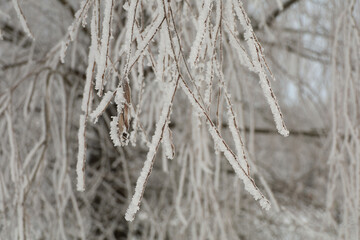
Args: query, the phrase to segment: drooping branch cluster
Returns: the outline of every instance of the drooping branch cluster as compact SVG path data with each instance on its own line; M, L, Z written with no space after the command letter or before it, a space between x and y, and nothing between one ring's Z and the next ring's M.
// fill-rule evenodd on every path
M244 144L236 122L238 121L232 107L231 98L226 89L227 83L222 70L222 60L225 56L222 47L223 41L229 38L232 45L238 52L240 63L259 76L260 80L260 85L273 113L277 129L284 136L288 135L278 103L271 88L269 77L274 78L265 60L262 47L257 39L240 0L227 1L224 6L222 1L217 2L206 0L202 3L196 3L200 15L196 18L197 26L195 39L187 58L187 39L191 37L190 32L186 32L186 28L180 28L176 22L174 14L182 8L187 8L184 4L159 0L148 5L156 9L152 14L150 23L142 25L139 21L139 12L143 6L138 0L131 1L123 6L128 14L126 20L126 29L120 33L115 48L112 48L112 24L114 4L113 0L108 0L102 5L97 1L84 1L81 8L76 15L76 19L69 31L69 37L86 15L86 11L92 6L93 11L91 19L91 40L86 81L83 98L82 109L84 114L80 117L79 140L79 148L77 168L78 180L78 190L83 191L85 187L85 142L86 122L91 110L92 94L92 79L95 78L95 88L102 99L99 105L89 116L96 121L113 99L117 107L117 116L112 117L110 128L110 136L115 146L124 146L128 144L129 136L134 136L138 130L143 131L139 119L140 105L135 109L131 102L131 85L139 89L139 83L132 82L133 66L139 65L139 77L144 74L142 66L145 60L149 62L157 84L164 96L161 100L163 107L152 139L144 166L136 185L135 192L126 215L126 219L131 221L139 208L140 202L144 192L146 183L154 163L156 154L161 143L168 149L171 145L168 133L171 109L176 106L175 95L179 85L191 103L194 114L204 118L208 125L209 134L213 138L216 148L221 151L234 169L239 178L243 180L246 189L256 199L260 199L260 203L263 208L269 209L270 205L268 201L256 186L250 175L250 170L246 158ZM228 107L229 126L237 149L237 155L232 151L220 132L219 126L212 120L211 113L214 86L219 86L219 94L223 91ZM234 14L234 9L244 33L247 49L239 42ZM129 123L132 118L136 120L131 133ZM157 54L153 52L153 40L156 44ZM98 17L103 5L103 19ZM203 82L202 69L206 69L205 78ZM227 35L223 35L223 26L225 26ZM167 154L171 155L173 150L166 150ZM137 138L133 138L131 143L135 144ZM138 93L140 98L143 93L141 89ZM113 86L117 85L114 90L106 85ZM219 122L219 108L216 115ZM101 24L101 37L98 30ZM69 40L62 45L68 46ZM215 83L217 77L220 83ZM108 89L103 97L103 91ZM224 9L227 13L225 18Z
M355 0L307 1L294 0L250 1L228 0L177 1L155 0L53 0L13 0L0 2L0 132L4 136L0 142L0 213L0 239L220 239L245 238L261 239L302 238L331 239L335 237L350 240L359 238L359 189L358 92L359 6ZM288 135L277 99L281 99L292 134L289 140L276 135ZM261 211L253 197L266 209L270 207L277 213Z

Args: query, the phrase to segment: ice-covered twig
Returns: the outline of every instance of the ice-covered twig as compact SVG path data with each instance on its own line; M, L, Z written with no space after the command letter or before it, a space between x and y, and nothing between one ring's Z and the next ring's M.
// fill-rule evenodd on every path
M105 72L107 65L107 61L109 52L111 35L111 26L113 15L114 0L106 0L102 29L102 33L101 44L100 48L99 59L97 62L97 71L96 78L95 89L98 90L98 96L102 96L104 85Z
M117 91L109 91L105 93L101 101L98 106L90 115L90 117L95 124L98 120L98 118L106 109L106 108L110 103L116 92Z
M22 27L25 32L28 36L30 38L33 40L35 40L35 39L32 32L31 31L26 20L25 16L22 11L18 2L18 0L12 0L14 8L20 21Z
M96 24L98 15L97 12L97 4L95 4L93 10L91 22L91 44L89 52L88 62L88 66L86 72L86 80L84 89L82 102L81 109L83 113L80 117L79 121L78 144L77 169L77 191L85 191L85 173L86 151L86 123L89 113L92 100L92 85L93 74L95 70L96 61L95 59L97 52L97 26Z
M131 0L129 8L127 9L128 13L128 17L127 18L128 20L126 24L126 31L125 38L124 49L123 49L127 54L125 68L124 66L125 71L123 72L127 72L128 64L130 59L131 51L131 45L134 29L136 15L136 11L138 4L139 0Z
M80 24L86 16L92 2L92 0L83 0L80 5L81 5L80 9L75 13L75 18L72 24L69 26L67 34L65 38L65 40L63 40L61 44L60 55L60 59L62 63L64 63L66 51L71 41L73 41L78 30L78 28Z
M242 26L245 30L244 37L250 51L250 54L252 58L252 62L254 65L254 71L259 75L261 88L262 88L264 95L271 109L278 132L284 136L288 136L289 132L286 127L283 118L280 108L274 93L273 92L268 78L266 75L264 68L268 66L265 63L261 45L257 40L249 19L243 7L241 0L233 0L234 8Z
M154 22L147 31L147 33L146 35L138 45L138 49L135 52L133 56L129 61L129 65L126 72L124 77L126 77L128 73L136 62L137 62L140 57L143 53L146 48L149 44L152 39L153 39L157 32L160 28L165 19L164 15L161 12L156 18Z
M79 144L78 153L77 163L76 167L77 179L77 190L80 191L84 191L85 189L85 152L86 148L85 143L85 129L86 119L85 115L81 115L80 118L79 128L78 137Z
M201 46L206 30L206 23L212 8L212 0L205 0L198 18L198 25L197 34L192 46L191 49L189 57L189 62L192 67L194 67L198 57L199 53L199 49Z
M237 175L243 182L247 191L253 196L255 200L259 200L261 207L267 210L271 209L270 208L270 203L260 191L256 185L254 181L247 172L240 164L238 160L236 155L235 155L222 137L215 125L207 113L204 107L202 106L184 80L182 80L180 85L186 95L193 106L195 110L206 118L209 128L209 132L213 139L215 143L219 148L220 151L223 152L226 158L229 162L235 171Z
M128 221L133 221L136 213L139 209L140 204L145 188L146 183L149 177L155 160L155 156L160 144L162 138L171 113L172 103L174 99L175 95L179 82L180 76L176 79L176 83L170 84L172 86L168 86L167 91L163 91L167 93L167 95L164 99L164 105L159 119L156 125L155 133L154 133L145 162L139 177L136 184L135 192L132 199L130 204L126 212L125 219Z

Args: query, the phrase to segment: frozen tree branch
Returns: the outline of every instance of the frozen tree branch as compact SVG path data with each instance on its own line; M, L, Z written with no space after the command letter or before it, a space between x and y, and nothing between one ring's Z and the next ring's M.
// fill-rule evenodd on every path
M261 0L253 1L231 0L174 1L158 0L139 1L89 0L25 1L13 0L0 3L0 131L4 136L0 145L0 204L0 212L6 218L0 218L0 239L246 239L249 235L253 239L359 239L360 194L359 87L359 6L356 0L340 1ZM285 120L292 134L284 140L278 133L285 136L289 134Z

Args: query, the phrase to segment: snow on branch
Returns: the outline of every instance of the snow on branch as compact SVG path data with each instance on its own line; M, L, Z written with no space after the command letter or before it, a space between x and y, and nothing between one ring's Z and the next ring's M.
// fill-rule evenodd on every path
M106 108L110 103L116 92L117 91L109 91L105 93L101 101L98 106L90 115L90 117L95 124L97 122L99 117L106 109Z
M95 89L98 90L98 95L101 96L103 91L104 85L105 72L107 65L108 58L110 45L111 33L111 26L113 15L114 0L106 0L102 29L102 33L101 44L100 48L99 59L97 62L97 71L96 78Z
M207 121L209 128L209 132L212 137L214 141L216 146L218 146L220 151L223 152L226 158L227 159L237 175L243 182L247 191L253 196L255 200L259 200L260 206L266 210L270 210L270 203L260 191L253 180L245 169L243 168L238 160L238 158L231 150L222 137L216 126L211 119L204 108L197 99L194 94L185 81L181 81L180 85L188 99L191 103L197 112L205 117Z
M245 30L244 35L245 40L248 46L254 67L255 72L258 73L260 80L260 84L263 91L265 97L268 102L274 118L278 132L284 136L288 136L289 132L286 127L283 118L279 105L271 87L270 82L265 72L265 67L268 68L262 50L262 48L256 37L252 27L249 19L245 11L241 0L233 0L234 8L242 26Z
M159 30L161 26L165 19L164 15L160 10L160 14L156 16L156 17L153 23L145 30L146 34L142 41L138 43L138 46L136 51L133 55L133 56L129 61L129 65L126 72L125 73L125 78L128 73L132 67L138 60L143 53L146 48Z
M133 221L136 213L140 208L140 204L143 194L145 190L145 186L149 177L155 160L155 156L159 147L162 137L163 139L164 132L167 126L171 112L172 105L178 85L180 76L176 79L176 83L170 83L164 91L164 92L168 94L164 97L164 105L160 116L156 126L155 132L153 136L145 162L139 177L137 181L134 194L130 204L126 212L125 219L128 221Z
M194 67L199 54L199 48L200 48L205 35L206 29L206 23L212 8L212 0L205 0L200 13L197 24L198 26L196 37L191 49L189 57L189 61L192 67Z
M94 0L83 0L80 5L81 6L79 10L75 13L75 18L72 24L69 26L67 34L64 41L61 42L60 57L61 62L64 64L66 51L71 41L74 41L76 33L78 32L78 29L81 22L85 22L84 19L86 19L87 13L93 1Z
M92 97L92 81L93 75L95 68L95 57L97 50L97 34L96 27L97 9L96 5L93 9L93 12L91 22L91 44L89 52L88 61L88 66L86 72L86 80L83 95L81 108L83 113L80 117L79 123L78 142L77 170L78 181L77 187L78 191L85 191L85 182L84 178L85 172L86 150L86 123L89 113L91 107Z
M119 131L118 126L119 117L112 117L112 121L110 123L110 137L113 142L114 146L120 146L121 144L120 138L118 132Z
M17 14L18 18L20 21L22 27L25 32L28 36L30 38L33 40L35 40L35 39L32 32L31 31L26 20L25 16L22 11L18 2L18 0L12 0L14 8Z
M127 8L128 14L127 18L128 20L126 24L126 30L124 47L123 51L127 53L126 62L127 62L125 67L125 72L127 71L126 68L127 69L131 53L131 44L134 31L135 20L136 16L136 10L139 0L132 0L128 9Z
M85 189L85 154L86 148L84 142L85 144L85 129L86 119L85 115L81 115L80 118L80 122L78 135L79 145L77 163L76 167L77 179L77 190L80 191L84 191Z
M126 221L133 221L136 213L139 209L148 179L152 170L158 148L162 142L165 157L171 159L175 156L172 133L169 127L169 119L175 94L179 84L198 115L205 117L208 127L208 131L216 146L221 151L234 170L237 176L243 181L245 188L260 204L267 211L270 207L270 203L260 191L251 177L245 153L245 147L237 125L236 114L232 106L230 95L227 91L221 65L217 59L217 41L221 44L222 26L228 35L230 45L235 49L241 64L259 75L261 87L273 114L278 131L285 136L288 135L279 106L270 85L266 70L272 75L268 67L260 44L257 40L247 16L240 1L234 0L232 4L228 2L225 10L230 16L222 17L222 3L216 3L216 23L214 29L212 23L212 0L204 0L197 21L199 25L194 42L191 47L188 61L185 59L179 33L176 28L176 22L172 13L171 4L160 1L153 18L147 26L140 26L136 18L136 13L139 1L133 0L126 5L127 19L125 26L126 31L122 38L124 42L119 52L126 53L124 58L120 57L114 66L111 58L110 49L111 30L114 7L114 0L106 0L104 6L104 14L102 24L102 33L100 47L98 43L100 7L95 2L91 22L91 42L88 67L86 71L86 80L81 108L84 114L80 115L78 160L76 169L78 178L77 189L82 192L85 188L85 133L86 121L92 99L92 87L98 91L101 101L89 116L95 123L113 99L116 105L117 115L111 117L110 125L110 138L115 146L125 146L128 142L130 126L130 114L136 114L133 124L134 132L139 127L144 134L138 114L141 109L134 110L131 105L130 84L135 83L135 90L139 90L139 83L143 86L144 76L144 69L143 62L148 61L154 72L156 83L165 95L162 101L162 107L142 170L137 180L134 194L125 215ZM219 79L218 112L221 98L225 99L227 106L227 116L230 131L236 147L236 155L230 148L220 133L219 128L212 120L210 116L211 94L216 73ZM246 30L244 34L249 54L237 38L232 6L240 21L241 26ZM193 67L198 67L202 75L203 64L199 59L200 54L206 60L208 51L211 56L206 65L205 76L192 77L192 69L188 68L187 62ZM116 89L107 91L103 96L106 70L110 65L114 71L114 81L108 89ZM182 72L185 69L197 94L195 94L187 84ZM158 47L156 59L149 47L152 40L161 41L154 45ZM123 72L122 77L117 72L116 65L119 61ZM201 92L203 82L206 84L204 103ZM131 48L133 40L136 40L136 51L132 53ZM139 76L132 69L135 64L139 65ZM218 125L221 120L221 113L217 112ZM96 66L95 87L92 82ZM139 102L141 104L143 89L141 89ZM91 1L83 1L83 7L85 11L85 5ZM160 32L159 40L154 37ZM167 82L169 75L173 81ZM154 123L149 119L149 127ZM171 36L174 31L177 37ZM162 24L166 19L166 26ZM178 61L181 56L183 62ZM79 13L76 18L81 18ZM121 46L120 41L116 46ZM223 91L225 96L220 96Z

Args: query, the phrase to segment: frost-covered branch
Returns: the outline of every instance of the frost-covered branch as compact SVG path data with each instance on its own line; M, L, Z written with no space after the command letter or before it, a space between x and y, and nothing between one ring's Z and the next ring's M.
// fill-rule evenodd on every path
M159 147L169 120L171 112L172 105L179 82L180 76L176 79L176 83L169 84L169 85L165 91L168 94L164 96L164 105L160 116L156 126L155 132L152 138L148 153L139 177L136 184L135 191L134 195L126 212L125 219L128 221L133 221L136 213L139 209L140 202L142 198L145 188L146 183L150 175L155 160L155 156L157 151Z

